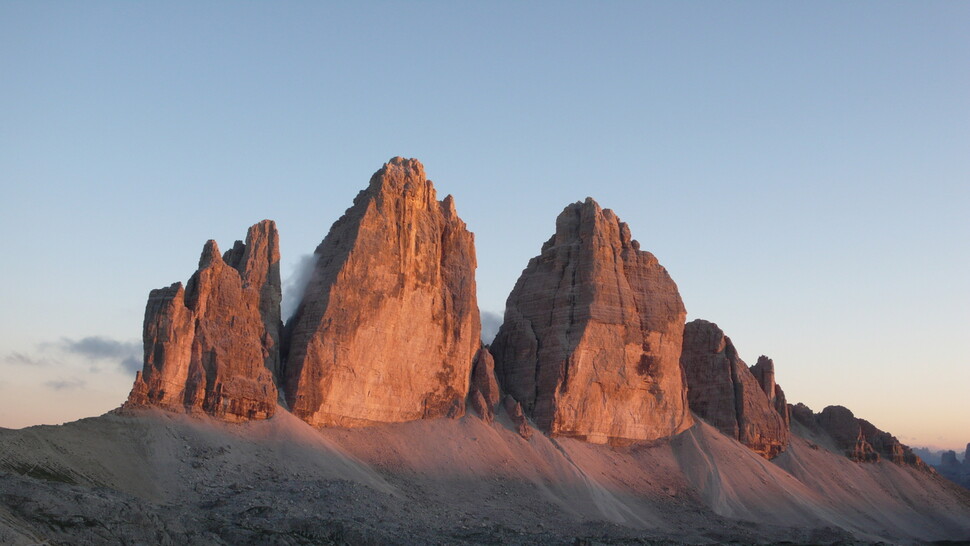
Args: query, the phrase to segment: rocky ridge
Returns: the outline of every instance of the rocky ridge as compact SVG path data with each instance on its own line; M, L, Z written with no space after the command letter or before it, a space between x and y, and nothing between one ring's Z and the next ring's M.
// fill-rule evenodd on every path
M687 323L684 333L683 350L680 358L687 380L687 393L691 410L714 426L723 433L736 439L769 460L785 450L789 442L788 410L786 405L779 412L779 404L784 402L784 395L775 383L773 362L766 357L761 357L756 365L750 369L740 358L732 342L716 324L700 319Z
M842 406L827 406L818 415L802 403L792 407L792 419L813 432L822 432L834 442L835 447L843 452L848 457L857 462L876 462L884 459L900 465L906 465L925 470L931 469L907 446L898 441L893 435L877 428L868 421L858 418L848 409Z
M541 429L553 435L577 438L594 443L621 443L667 437L687 429L693 422L687 406L682 374L678 361L686 312L675 283L653 255L641 250L628 228L610 209L603 209L591 198L567 206L556 220L556 231L523 271L507 301L504 322L491 346L500 383Z

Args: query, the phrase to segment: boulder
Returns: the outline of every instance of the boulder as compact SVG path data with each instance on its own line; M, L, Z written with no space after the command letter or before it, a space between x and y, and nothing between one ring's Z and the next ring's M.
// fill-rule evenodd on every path
M769 460L785 450L789 442L789 426L786 420L787 403L784 407L784 413L778 411L774 402L766 395L766 390L774 391L774 368L770 361L761 362L758 371L762 378L761 383L741 359L731 341L716 324L698 319L687 324L684 331L683 348L680 361L686 374L690 409L724 433L736 439Z
M507 300L505 319L491 347L502 390L512 395L540 429L552 435L572 437L595 443L624 443L668 437L692 426L679 359L685 310L675 283L653 255L640 249L627 227L610 209L603 209L591 198L567 206L556 220L556 233L542 246L541 253L530 260Z
M360 426L463 414L473 359L480 346L480 324L474 273L477 266L472 235L458 216L451 195L440 201L420 162L397 157L389 161L373 175L367 188L361 191L316 250L316 265L295 315L287 324L288 357L283 376L286 399L293 413L314 426Z
M267 418L274 414L278 397L273 375L279 370L280 311L281 287L279 271L279 243L275 222L265 220L249 228L245 244L239 240L223 257L215 241L209 240L204 247L197 270L184 289L181 283L151 291L146 308L143 332L144 344L144 369L138 373L125 407L155 406L177 411L204 412L221 419L234 422Z

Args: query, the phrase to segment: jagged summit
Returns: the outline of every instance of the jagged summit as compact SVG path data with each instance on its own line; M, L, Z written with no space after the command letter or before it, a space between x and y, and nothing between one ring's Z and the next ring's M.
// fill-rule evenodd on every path
M273 376L279 366L280 310L279 244L275 222L265 220L249 228L245 244L240 241L223 256L214 240L205 243L198 267L183 290L181 282L150 292L144 320L144 366L137 376L126 406L131 407L153 405L177 411L202 412L230 421L241 421L271 417L276 409L277 391Z
M692 423L678 360L686 312L674 282L652 254L638 250L628 227L610 209L602 209L592 198L566 206L556 221L556 232L542 247L540 255L530 260L507 300L505 319L491 347L502 387L519 402L540 428L552 434L580 438L595 443L649 440L666 437L686 429Z

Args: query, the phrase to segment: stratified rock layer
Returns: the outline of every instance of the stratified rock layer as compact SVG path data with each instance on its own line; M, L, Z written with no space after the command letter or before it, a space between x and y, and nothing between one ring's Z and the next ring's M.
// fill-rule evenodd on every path
M286 328L290 333L284 390L292 412L314 426L360 426L375 423L398 422L463 413L472 361L480 345L480 324L474 275L476 262L472 236L456 213L452 197L439 201L422 165L414 159L394 158L372 176L369 186L358 194L352 207L336 222L316 251L316 267L295 316Z
M759 360L758 372L763 381L761 383L739 357L731 341L716 324L698 319L687 324L684 333L683 351L680 360L686 374L690 409L724 433L738 440L759 454L769 459L784 451L789 441L789 428L786 418L788 413L786 404L784 414L778 412L774 403L765 392L775 390L773 364Z
M189 412L201 411L228 421L238 421L267 418L273 415L278 399L273 377L279 366L280 311L281 287L279 271L279 243L275 223L266 220L249 228L245 245L240 241L222 257L215 241L208 241L203 250L198 269L183 290L182 283L151 291L146 309L144 324L144 368L138 373L126 406L131 407L148 405Z
M540 255L530 260L507 300L505 320L491 347L500 383L522 406L540 428L554 435L574 437L597 443L621 443L666 437L687 429L692 423L686 400L682 373L678 361L686 312L674 282L652 254L640 250L629 229L610 209L603 210L590 198L570 205L557 218L555 235L544 244Z

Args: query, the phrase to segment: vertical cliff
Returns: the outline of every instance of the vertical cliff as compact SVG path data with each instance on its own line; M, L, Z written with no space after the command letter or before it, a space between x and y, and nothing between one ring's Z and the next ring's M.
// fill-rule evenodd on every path
M284 373L284 389L291 411L308 423L319 426L354 426L462 414L468 392L472 362L480 345L480 322L476 296L474 238L457 214L450 195L440 202L419 161L395 157L378 170L316 250L317 264L295 315L288 325L288 358Z
M686 324L681 363L686 374L690 409L724 433L738 440L769 460L784 450L789 442L788 410L786 405L783 413L777 411L775 401L768 397L773 396L776 400L773 363L768 359L760 360L755 367L757 378L739 357L733 343L716 324L698 319Z
M275 223L267 220L250 227L245 244L240 241L222 257L215 241L208 241L204 247L197 270L184 289L181 283L151 291L146 309L143 331L144 345L144 368L138 374L126 405L130 407L148 405L189 412L201 411L228 421L237 421L266 418L273 415L278 399L273 375L279 369L280 309L279 243Z
M686 311L674 282L652 254L640 250L627 225L590 198L567 206L556 220L556 233L542 246L541 253L529 262L507 300L505 320L491 347L502 388L516 399L540 428L552 434L579 438L596 443L648 440L674 435L692 425L679 358Z

